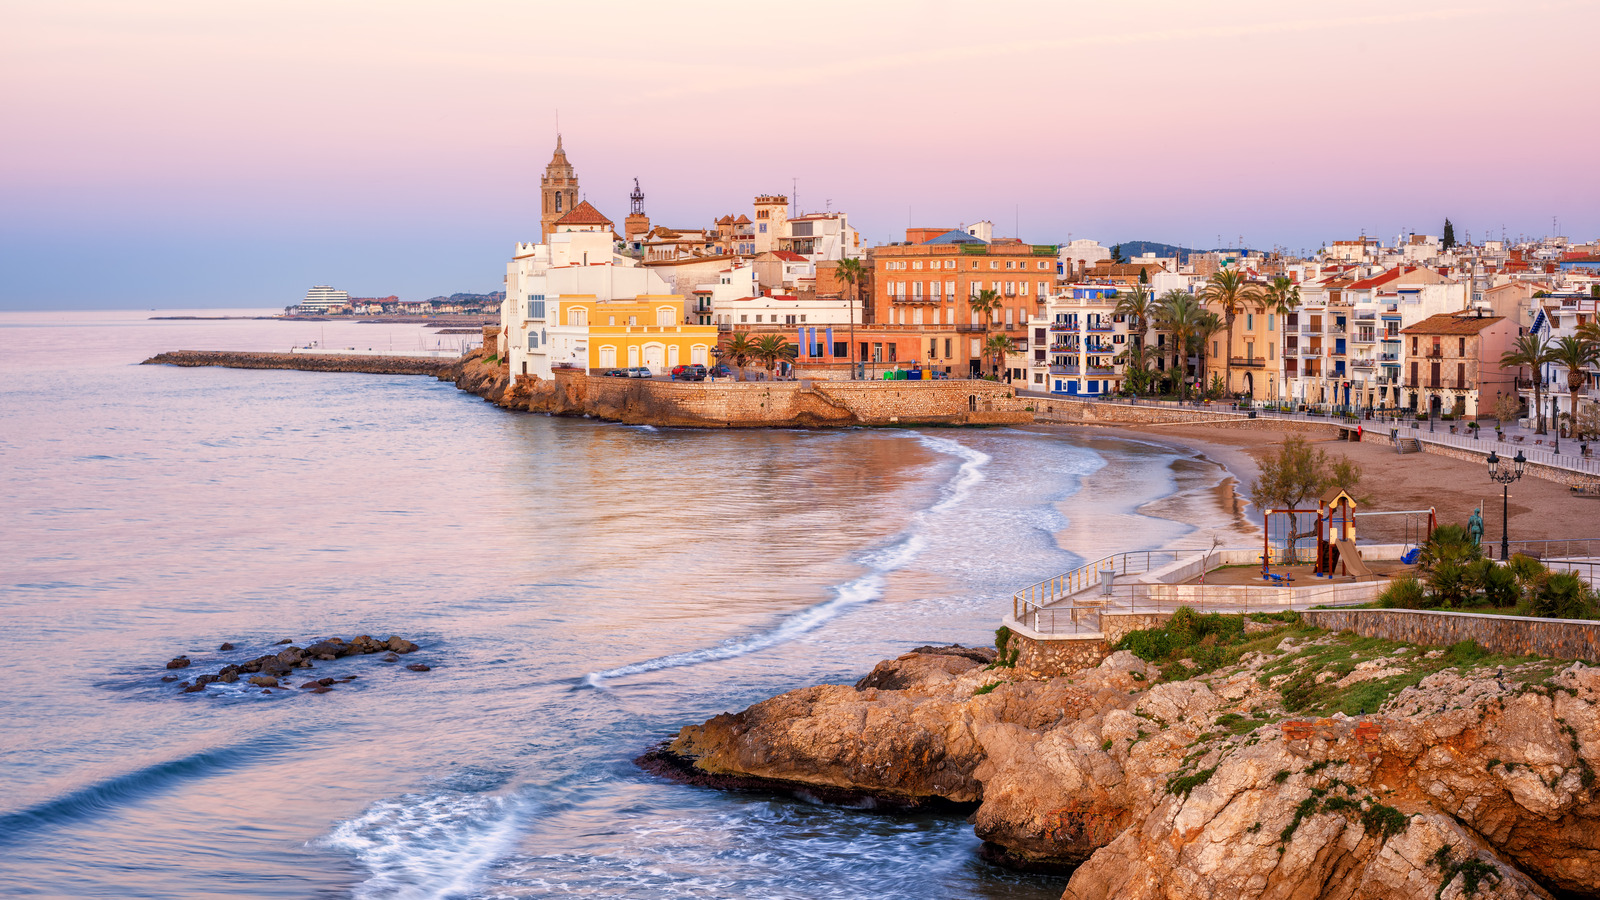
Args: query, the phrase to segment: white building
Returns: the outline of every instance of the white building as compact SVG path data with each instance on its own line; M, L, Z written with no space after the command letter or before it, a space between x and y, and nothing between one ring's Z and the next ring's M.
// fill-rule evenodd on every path
M1096 397L1114 393L1120 386L1124 366L1114 359L1128 347L1128 328L1125 318L1115 314L1117 285L1073 284L1064 287L1046 301L1044 313L1028 321L1030 355L1027 388L1068 396Z
M326 285L319 285L312 288L298 306L299 313L326 313L331 311L348 307L350 302L348 291L336 290Z

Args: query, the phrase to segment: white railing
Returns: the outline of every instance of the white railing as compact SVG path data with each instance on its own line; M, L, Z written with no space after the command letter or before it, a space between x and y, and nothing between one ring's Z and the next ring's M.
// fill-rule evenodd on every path
M1111 555L1084 564L1073 570L1028 586L1013 594L1013 618L1020 623L1033 620L1048 609L1047 618L1053 620L1058 613L1071 613L1072 604L1054 609L1049 608L1092 588L1098 590L1102 582L1102 572L1109 572L1114 576L1145 573L1171 564L1182 558L1203 556L1205 551L1189 550L1176 551L1144 550ZM1073 615L1074 631L1081 616Z
M1400 437L1415 438L1421 442L1470 450L1487 455L1491 450L1506 458L1520 451L1528 462L1600 477L1600 458L1582 456L1581 453L1555 453L1549 438L1535 438L1544 441L1549 446L1511 440L1498 441L1485 429L1480 429L1477 437L1470 433L1451 434L1446 431L1428 431L1423 422L1413 420L1416 427L1401 427L1405 420L1389 420L1392 427L1400 428ZM1562 444L1576 450L1581 446L1580 442L1569 439Z

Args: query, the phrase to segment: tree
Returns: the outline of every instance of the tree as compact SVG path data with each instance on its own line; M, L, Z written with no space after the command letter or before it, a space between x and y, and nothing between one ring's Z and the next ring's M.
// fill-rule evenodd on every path
M1264 455L1259 462L1259 475L1249 486L1251 502L1260 510L1285 509L1302 509L1328 489L1337 486L1353 495L1362 475L1360 467L1345 457L1331 459L1324 449L1314 449L1302 436L1289 436L1277 451ZM1317 534L1314 528L1300 533L1291 525L1287 549L1292 559L1297 540Z
M1446 250L1451 249L1457 245L1453 225L1448 217L1446 218L1443 227L1442 248Z
M1513 421L1521 417L1521 399L1516 393L1502 394L1495 403L1494 414L1497 420L1497 431L1507 422Z
M1127 318L1134 344L1142 347L1144 343L1144 333L1149 324L1155 304L1152 296L1142 284L1125 293L1119 293L1113 313Z
M994 369L998 376L998 372L1005 367L1005 355L1014 349L1012 339L1004 334L994 334L988 336L983 346L985 354L994 358L995 362Z
M1143 285L1149 285L1149 280L1146 267L1142 266L1139 268L1138 279L1138 284Z
M1500 361L1502 368L1512 368L1529 367L1532 372L1532 382L1534 394L1533 408L1530 412L1530 417L1536 421L1536 434L1545 434L1546 430L1542 404L1542 375L1539 369L1550 360L1550 348L1547 340L1536 334L1526 334L1519 337L1513 345L1512 350L1502 354Z
M1274 277L1262 292L1262 302L1265 310L1282 316L1290 313L1298 308L1300 301L1298 287L1290 277L1281 275Z
M747 333L740 332L733 335L724 349L724 356L732 360L736 368L736 380L744 380L744 368L748 361L756 356L756 344Z
M859 259L845 257L840 260L836 272L838 278L848 286L850 297L850 316L847 355L850 365L850 377L853 381L856 376L856 367L854 357L856 345L853 328L855 323L854 307L859 295L860 285L865 282L867 274L865 268Z
M1122 244L1119 243L1113 246L1111 260L1112 264L1123 264L1127 263L1128 259L1123 253Z
M1124 366L1123 377L1125 387L1135 395L1151 393L1159 376L1153 365L1154 357L1148 348L1138 343L1130 343L1123 353L1114 358L1116 362Z
M1206 377L1210 374L1207 353L1207 342L1225 328L1222 318L1212 311L1206 310L1199 315L1193 337L1196 346L1198 365L1196 382L1208 397L1219 398L1227 393L1228 385L1224 381L1221 390Z
M1264 293L1258 287L1247 282L1242 272L1232 269L1226 269L1213 275L1202 296L1207 303L1219 307L1224 319L1228 343L1223 357L1228 389L1232 391L1231 368L1231 357L1233 330L1236 316L1248 308L1253 308L1259 311L1265 308Z
M1552 363L1563 366L1567 372L1567 383L1569 391L1571 413L1575 418L1578 408L1578 395L1588 376L1583 370L1588 366L1600 363L1600 345L1571 336L1563 336L1550 347L1548 359ZM1577 423L1574 419L1573 426L1575 431ZM1558 433L1560 427L1557 422Z
M1173 335L1175 350L1177 356L1174 376L1179 386L1180 399L1186 396L1186 377L1188 373L1187 358L1192 338L1200 324L1200 319L1205 310L1193 295L1174 289L1163 295L1154 313L1154 318L1159 327Z
M973 312L979 314L985 333L987 333L993 320L998 319L1003 303L1003 299L999 292L992 289L982 289L976 296L969 298L969 306Z
M795 357L797 348L789 344L783 336L771 334L761 336L755 341L753 356L763 363L770 379L778 361Z

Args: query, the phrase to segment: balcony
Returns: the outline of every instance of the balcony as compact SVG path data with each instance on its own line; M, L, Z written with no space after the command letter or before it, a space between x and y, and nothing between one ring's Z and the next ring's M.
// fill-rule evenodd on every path
M1230 366L1236 368L1265 368L1268 362L1263 358L1257 357L1230 357Z
M1376 343L1376 336L1370 333L1359 333L1350 339L1353 343L1364 344L1369 344Z
M1354 318L1359 321L1365 320L1370 321L1375 320L1377 314L1373 311L1358 311L1354 314Z
M1089 326L1084 330L1090 333L1112 333L1114 330L1114 326L1109 324L1098 324Z
M1377 355L1377 359L1386 363L1399 363L1399 355L1395 353L1384 352Z
M1376 361L1372 359L1352 359L1349 364L1354 368L1361 369L1374 369L1376 366Z

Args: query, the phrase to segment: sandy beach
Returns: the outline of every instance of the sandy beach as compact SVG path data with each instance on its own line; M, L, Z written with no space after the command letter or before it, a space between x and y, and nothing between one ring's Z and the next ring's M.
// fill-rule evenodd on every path
M1359 493L1370 502L1361 511L1381 511L1435 508L1440 523L1465 523L1475 507L1482 505L1486 528L1485 541L1499 542L1501 534L1501 487L1490 480L1483 465L1427 453L1398 455L1386 440L1351 443L1327 439L1313 439L1312 443L1334 457L1345 455L1362 467L1363 476ZM1247 502L1250 484L1260 472L1256 461L1286 439L1288 433L1270 428L1224 429L1201 426L1062 426L1050 430L1092 436L1113 436L1163 443L1188 449L1225 468L1235 479L1237 493ZM1600 539L1600 500L1577 497L1564 485L1530 476L1510 485L1508 529L1510 540ZM1406 539L1403 517L1364 519L1359 540L1396 541ZM1243 515L1251 521L1259 536L1260 517L1246 506Z

